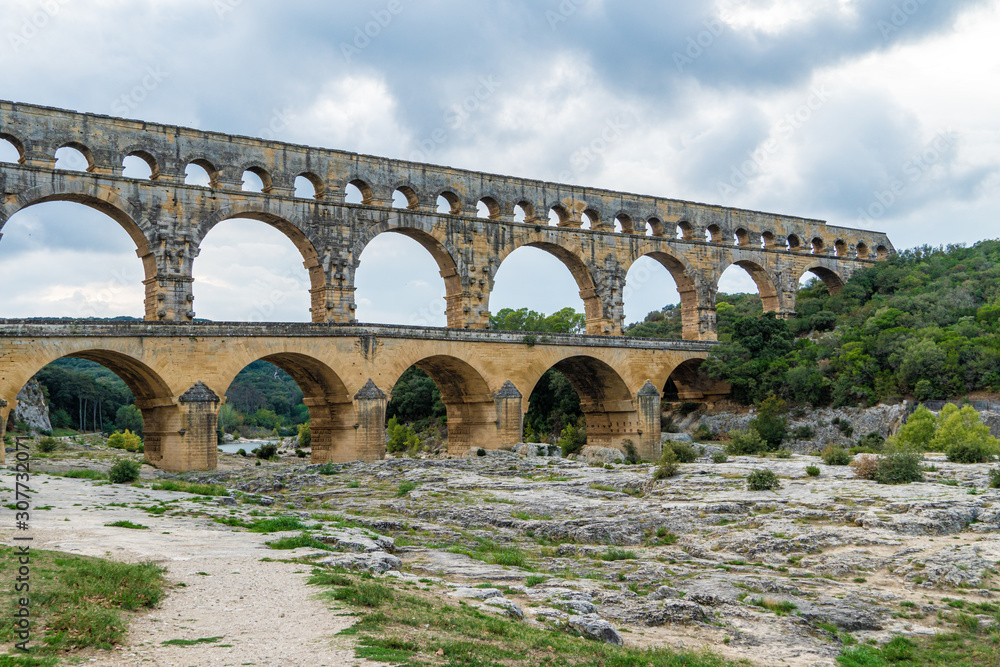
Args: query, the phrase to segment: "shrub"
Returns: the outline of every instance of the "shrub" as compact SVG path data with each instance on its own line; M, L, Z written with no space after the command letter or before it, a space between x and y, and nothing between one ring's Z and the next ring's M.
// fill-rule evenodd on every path
M854 472L856 478L866 480L874 481L878 479L879 459L877 456L868 454L860 454L849 464Z
M927 451L934 436L936 423L936 418L925 406L920 405L899 430L894 439L896 446L905 450L922 452Z
M787 419L779 415L785 411L785 402L775 396L771 396L760 403L756 416L749 423L750 428L756 431L770 449L776 449L787 436Z
M136 461L128 459L119 459L109 470L108 475L109 481L115 484L129 483L137 481L140 475L140 464Z
M557 443L560 447L564 457L577 453L583 448L587 440L585 427L568 424L562 430L560 438Z
M831 422L831 424L837 426L838 428L845 437L851 437L853 434L853 425L848 421L836 416Z
M698 459L699 455L698 451L688 442L666 441L663 445L665 449L668 448L672 449L676 457L677 462L682 463L690 463L694 462Z
M725 452L717 452L713 454L711 458L712 462L718 464L725 463L729 460Z
M990 479L989 486L991 488L1000 488L1000 468L990 469L989 474Z
M277 455L277 445L270 443L269 444L263 445L258 448L254 452L257 459L264 460L268 460Z
M735 430L730 432L730 441L726 446L727 453L734 455L754 455L767 451L768 447L766 443L755 429L750 429L746 430Z
M840 447L832 446L828 446L821 452L820 456L826 465L837 466L843 466L848 465L851 461L851 456L848 451Z
M237 454L243 457L246 457L247 455L246 449L242 448L237 451Z
M709 441L714 440L715 436L707 426L701 423L695 430L692 435L692 438L697 441Z
M636 464L641 461L634 443L631 439L623 439L623 446L625 454L625 462L629 464Z
M653 479L658 480L666 479L673 476L677 473L679 467L676 454L672 448L664 448L663 451L653 475Z
M788 459L792 457L792 453L788 450L783 448L775 452L775 457L781 459Z
M415 451L420 445L420 441L416 434L415 430L409 425L399 423L397 418L394 416L388 420L386 430L388 439L387 444L387 451L390 453L398 453L410 450Z
M941 411L937 420L936 430L928 448L937 451L944 451L951 462L966 463L980 463L990 461L997 451L997 440L990 433L988 426L981 423L979 413L971 406L965 406L960 409L952 404L948 404Z
M821 472L819 467L815 466L807 466L805 469L806 474L811 477L818 477Z
M109 436L106 444L110 447L117 449L121 449L134 452L143 444L141 438L127 429L123 432L116 431Z
M747 489L753 491L760 491L775 490L781 488L778 478L775 473L769 470L757 470L750 473L747 477Z
M807 425L795 428L792 432L792 437L797 440L807 440L813 437L815 433L813 428Z
M878 433L872 432L860 438L857 443L857 447L873 451L881 451L885 443L885 438Z
M306 458L307 455L306 452L301 449L297 449L296 448L295 453L298 458Z
M878 461L878 467L877 480L879 484L907 484L913 482L923 481L924 477L921 467L923 456L917 453L896 451L886 455Z
M311 424L307 422L298 426L298 443L301 448L306 448L311 447Z
M39 452L48 453L54 452L58 447L58 443L53 437L47 437L42 439L38 443L37 448Z

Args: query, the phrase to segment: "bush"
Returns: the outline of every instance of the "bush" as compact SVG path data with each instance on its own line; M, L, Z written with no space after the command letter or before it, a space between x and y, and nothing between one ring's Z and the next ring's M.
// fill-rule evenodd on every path
M108 475L110 482L117 484L136 482L140 475L140 464L136 461L128 459L119 459L109 470Z
M851 461L851 456L849 452L842 447L828 446L819 454L826 465L835 466L843 466L848 465Z
M729 460L725 452L715 452L711 458L712 462L718 464L725 463Z
M792 452L786 449L782 448L775 452L775 457L781 459L790 459L792 456Z
M277 445L271 443L269 444L263 445L256 449L254 453L258 460L268 460L277 455Z
M810 477L818 477L821 472L819 467L815 466L807 466L805 469L806 474Z
M666 479L673 476L677 473L679 466L675 452L672 448L664 448L657 467L654 472L653 479L658 480Z
M944 451L950 461L960 463L980 463L990 461L997 452L997 440L990 433L988 426L981 423L979 413L971 406L965 406L960 409L952 404L948 404L941 411L937 420L936 429L929 448L935 451Z
M622 442L625 454L625 462L629 464L637 464L641 461L634 443L631 439L626 438Z
M854 472L856 478L866 480L874 481L878 479L879 461L879 457L868 454L860 454L849 464Z
M894 439L896 446L903 450L923 452L927 451L935 434L936 418L925 406L920 405L899 430Z
M793 439L800 440L807 440L813 437L815 433L814 430L811 426L806 425L795 428L792 432Z
M587 440L585 427L568 424L562 430L560 438L557 443L560 447L564 457L577 453L583 448Z
M677 463L693 463L698 459L699 455L698 451L690 443L673 441L668 441L663 444L664 449L671 448L676 456Z
M742 455L755 455L767 451L768 446L755 429L750 429L746 430L735 430L730 432L730 441L726 446L727 453L737 456Z
M831 424L837 426L838 428L844 436L850 438L853 434L853 425L848 421L836 416L831 422Z
M1000 468L990 469L989 474L990 479L989 488L1000 488Z
M747 489L753 491L759 491L776 490L781 488L779 480L775 473L769 470L757 470L750 473L747 477Z
M135 452L143 444L141 438L127 429L123 432L116 431L109 436L106 444L110 447L117 449L122 449L128 451Z
M54 452L58 448L59 444L53 437L47 437L42 439L38 443L37 448L39 452L48 453Z
M307 448L311 447L311 424L307 422L298 426L298 441L300 448Z
M387 452L392 453L400 453L408 450L415 451L419 447L421 443L412 426L405 424L400 424L397 418L394 416L389 419L386 429L388 438L387 443Z
M307 455L306 452L301 449L297 449L296 448L295 453L298 458L306 458Z
M885 438L879 434L872 432L859 439L856 447L872 451L881 451L885 443Z
M921 467L923 459L922 455L914 452L895 451L886 455L878 461L878 471L876 481L880 484L888 484L892 485L923 481L924 477Z
M711 441L715 439L714 435L706 425L700 424L695 430L692 435L692 438L696 441Z
M787 420L779 415L785 411L785 402L775 396L771 396L760 403L756 416L750 420L749 427L757 432L762 439L772 450L777 448L783 442L787 435Z
M243 457L245 457L248 455L245 449L243 448L242 448L237 451L237 454Z

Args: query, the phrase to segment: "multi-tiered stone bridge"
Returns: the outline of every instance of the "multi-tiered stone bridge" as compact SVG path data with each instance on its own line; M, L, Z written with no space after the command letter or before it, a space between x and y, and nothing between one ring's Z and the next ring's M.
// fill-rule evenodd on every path
M4 424L21 386L44 365L65 355L94 360L110 368L128 383L144 416L147 458L170 470L205 469L215 466L215 423L221 398L240 368L263 358L288 371L303 390L313 424L313 461L383 457L385 396L408 366L418 365L436 380L447 408L451 450L517 442L528 395L546 369L564 371L582 398L590 442L615 446L630 438L648 458L659 449L659 402L667 386L686 400L711 400L727 390L696 372L716 336L715 298L721 273L734 264L746 270L757 284L766 310L791 315L800 278L811 271L834 292L857 270L894 252L885 234L828 225L820 221L449 168L9 102L0 102L0 137L18 149L18 163L0 163L0 229L16 212L43 202L66 201L87 205L114 218L132 237L145 270L145 323L0 321L0 424ZM217 224L232 217L259 220L283 232L300 251L311 282L311 325L195 323L193 264L205 235ZM436 260L446 288L447 329L357 325L354 280L363 249L381 233L401 233L419 242ZM513 251L526 246L542 249L562 261L574 276L585 305L587 335L536 337L489 331L489 298L499 266ZM650 257L670 271L680 295L684 342L622 339L624 287L629 268L642 257ZM56 169L56 151L74 148L86 163L83 170ZM138 157L149 166L149 179L125 178L123 164L128 157ZM190 164L208 173L207 187L185 183ZM264 186L259 193L244 190L248 171ZM295 196L299 177L311 184L312 197ZM362 203L346 203L349 185L361 192ZM405 207L393 206L397 192L405 198Z

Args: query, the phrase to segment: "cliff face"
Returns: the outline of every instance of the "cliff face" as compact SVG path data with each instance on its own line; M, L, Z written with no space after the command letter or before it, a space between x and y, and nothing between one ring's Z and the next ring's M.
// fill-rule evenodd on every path
M52 430L48 407L45 401L41 386L34 377L20 391L17 396L17 404L13 417L14 423L23 422L27 424L31 431L48 431Z

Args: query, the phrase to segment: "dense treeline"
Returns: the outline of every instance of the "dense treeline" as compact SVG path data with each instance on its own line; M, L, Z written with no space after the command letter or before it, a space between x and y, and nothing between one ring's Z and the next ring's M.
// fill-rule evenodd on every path
M739 319L721 347L712 353L703 370L733 383L735 398L749 404L773 394L804 405L864 405L911 396L919 400L942 399L979 391L1000 392L1000 241L984 241L971 246L925 247L904 251L889 260L858 272L837 295L831 295L822 282L813 281L799 292L796 317L784 323L771 317Z

